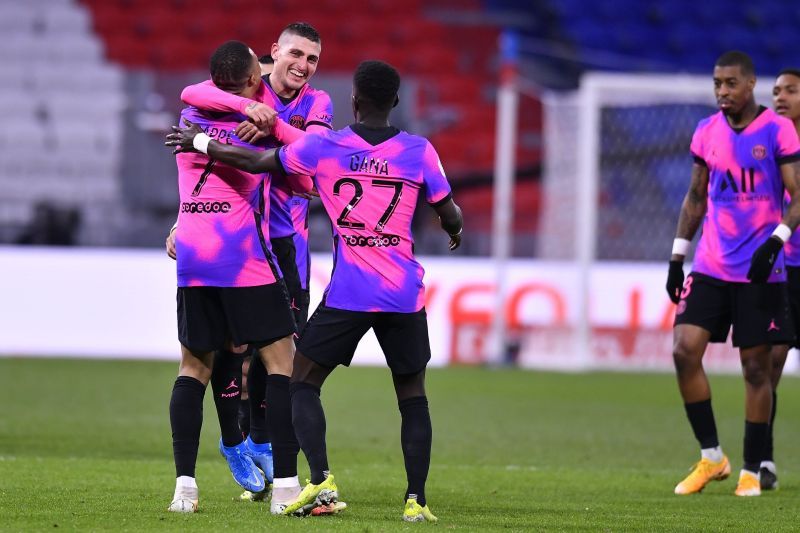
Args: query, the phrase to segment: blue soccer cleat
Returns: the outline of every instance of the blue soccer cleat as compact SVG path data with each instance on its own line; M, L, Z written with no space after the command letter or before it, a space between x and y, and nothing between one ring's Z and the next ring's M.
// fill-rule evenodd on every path
M257 467L261 469L268 485L274 480L273 459L271 443L264 443L262 444L254 443L251 439L249 435L244 442L246 450L246 454L250 457Z
M251 458L247 453L247 449L244 442L232 447L227 447L223 445L222 440L220 440L219 448L221 454L225 457L234 479L240 486L249 491L254 492L262 492L265 488L265 481L263 476Z

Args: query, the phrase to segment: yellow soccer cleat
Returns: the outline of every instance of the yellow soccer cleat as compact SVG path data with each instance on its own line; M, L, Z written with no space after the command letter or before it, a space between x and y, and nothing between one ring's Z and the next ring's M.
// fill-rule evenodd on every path
M674 492L678 495L686 495L701 492L706 485L711 481L716 480L725 480L730 474L731 470L729 461L727 457L723 455L723 459L719 462L714 462L705 458L695 464L690 474L674 488Z
M403 520L407 522L420 522L424 521L431 522L436 522L438 519L429 509L427 505L423 507L419 504L415 498L409 498L406 502L403 514Z
M760 496L761 494L760 480L758 474L753 473L746 470L741 470L735 493L736 496L741 496L745 497L754 496Z
M329 505L338 501L338 489L335 483L333 475L329 475L321 484L314 485L308 482L296 499L288 504L283 510L281 514L290 515L305 515L315 507Z

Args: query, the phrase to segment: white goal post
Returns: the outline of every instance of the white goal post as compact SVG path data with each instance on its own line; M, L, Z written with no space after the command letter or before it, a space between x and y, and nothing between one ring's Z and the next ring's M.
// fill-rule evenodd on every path
M698 120L716 111L712 76L590 73L583 76L578 91L538 94L543 103L544 147L539 237L533 260L515 260L516 269L504 269L509 297L493 311L509 316L510 305L519 320L506 326L504 345L519 344L518 363L524 366L569 369L617 368L671 368L671 309L664 288L666 267L680 203L688 185L692 160L688 151L690 139ZM739 371L738 357L728 348L716 345L706 359L710 368ZM769 108L773 78L760 78L756 87L756 100ZM496 338L487 344L498 346Z

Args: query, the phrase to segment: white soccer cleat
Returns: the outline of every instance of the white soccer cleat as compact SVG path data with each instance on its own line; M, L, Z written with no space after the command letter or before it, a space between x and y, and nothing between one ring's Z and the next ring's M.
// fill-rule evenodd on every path
M173 499L167 510L170 512L189 513L197 512L199 500L199 490L194 479L187 476L181 476L176 481L176 486Z
M198 500L192 500L184 498L179 498L172 501L168 508L168 512L189 513L193 513L197 511L198 504Z

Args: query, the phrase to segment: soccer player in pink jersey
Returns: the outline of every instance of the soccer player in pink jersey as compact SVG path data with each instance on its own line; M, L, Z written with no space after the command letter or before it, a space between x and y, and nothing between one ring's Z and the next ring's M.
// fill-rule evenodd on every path
M689 188L680 212L667 283L668 296L677 304L673 355L680 390L691 427L701 447L701 458L689 475L675 487L675 494L699 493L710 481L728 478L731 467L719 444L711 400L711 390L701 362L708 342L725 342L732 325L732 343L739 348L745 383L746 398L743 465L735 492L739 496L760 496L759 472L768 438L772 398L770 345L793 342L794 332L789 310L782 248L800 221L800 142L792 122L755 102L753 91L756 81L752 61L746 53L731 51L721 55L714 66L713 81L719 112L699 122L690 145L694 160ZM684 282L683 263L693 237L702 223L703 227L691 273ZM783 209L784 188L792 198L786 213Z
M773 401L770 419L770 425L765 457L761 464L760 481L762 490L773 490L778 488L777 468L774 462L774 448L773 441L775 416L777 408L777 389L790 346L786 344L779 344L772 347L772 364L771 381L773 388ZM780 71L773 88L773 103L775 112L791 120L800 136L800 69L788 68ZM790 306L796 335L800 330L800 234L796 233L785 243L784 250ZM800 344L795 337L792 347L799 348Z
M332 122L332 104L328 94L307 84L316 71L321 52L321 38L313 27L305 23L294 23L285 27L270 52L274 62L271 73L263 78L263 83L249 99L220 90L211 80L185 88L182 94L183 101L200 109L218 112L240 112L246 114L249 120L238 127L235 132L243 140L251 142L263 138L268 147L276 147L301 137L306 133L329 130ZM276 257L289 293L291 305L299 331L304 327L308 314L309 297L308 288L307 246L299 251L294 243L298 238L298 225L306 230L306 219L298 220L298 215L306 216L307 209L292 207L296 202L308 204L306 199L295 196L283 180L279 180L268 190L270 207L269 228L271 247ZM269 460L269 437L265 427L265 371L257 358L249 368L248 381L251 414L248 437L246 443L256 462L266 471ZM299 266L298 258L307 260ZM262 126L266 131L260 130L256 125Z
M426 504L425 486L429 469L432 432L424 381L430 351L424 303L423 267L414 259L411 221L421 192L440 216L442 227L449 235L451 250L461 244L462 216L454 201L436 151L426 139L399 130L389 124L389 114L398 101L399 76L392 66L379 61L362 62L355 72L352 102L356 123L346 128L307 136L278 150L256 153L211 141L194 125L169 135L167 144L186 150L203 147L212 157L251 172L283 170L289 173L311 175L332 223L334 235L334 268L321 305L313 313L298 343L292 378L292 408L296 434L310 465L311 479L297 499L286 508L285 514L300 512L316 504L337 501L338 489L328 467L325 438L325 416L320 400L321 385L337 365L349 365L359 341L370 328L374 330L391 369L402 420L401 441L408 481L403 519L409 521L437 521Z
M215 363L213 353L229 344L256 346L269 374L267 396L272 408L268 430L273 438L276 484L284 489L273 491L273 502L279 505L294 499L300 491L296 473L297 442L292 428L289 383L292 366L294 323L287 292L268 242L269 204L263 190L270 186L270 176L249 174L199 153L182 153L177 155L180 207L176 241L178 284L178 325L182 357L170 404L170 412L177 477L175 494L168 510L179 512L193 512L197 510L198 491L194 476L202 417L202 400ZM211 59L211 73L216 85L249 97L261 86L258 62L252 51L243 43L231 41L217 48ZM253 492L264 490L264 480L248 454L240 432L234 427L229 432L220 418L222 437L220 446L238 482ZM190 106L181 115L201 124L208 135L226 144L237 145L249 151L260 149L239 139L233 131L244 115L225 113L208 114Z

